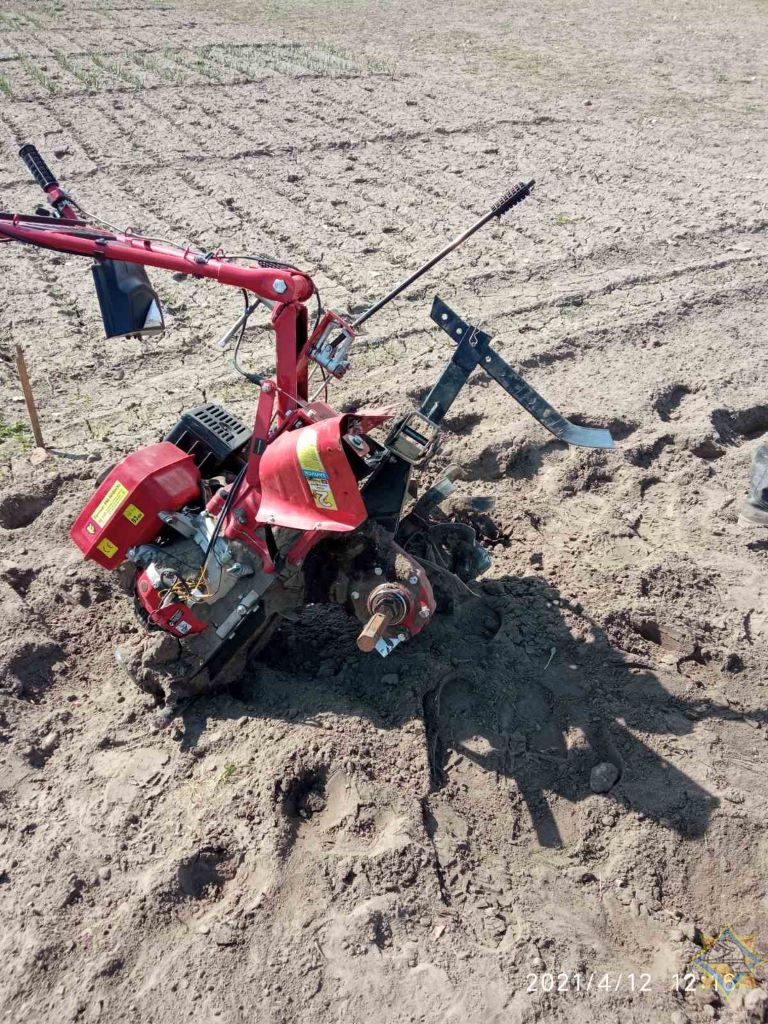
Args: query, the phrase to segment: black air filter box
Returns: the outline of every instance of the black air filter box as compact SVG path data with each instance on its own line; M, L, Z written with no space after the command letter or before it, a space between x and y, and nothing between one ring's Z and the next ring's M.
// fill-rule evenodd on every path
M184 413L178 423L164 438L191 455L204 477L214 476L250 441L251 431L239 419L217 404L209 403Z

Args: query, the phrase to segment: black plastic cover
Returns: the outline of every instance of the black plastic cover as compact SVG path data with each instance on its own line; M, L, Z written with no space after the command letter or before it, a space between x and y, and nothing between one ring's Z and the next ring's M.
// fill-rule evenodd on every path
M98 260L91 267L107 339L159 332L165 329L159 300L150 283L143 266L123 261L111 260Z
M212 476L249 442L252 431L235 416L217 404L209 403L184 413L178 423L164 438L192 456L203 476Z

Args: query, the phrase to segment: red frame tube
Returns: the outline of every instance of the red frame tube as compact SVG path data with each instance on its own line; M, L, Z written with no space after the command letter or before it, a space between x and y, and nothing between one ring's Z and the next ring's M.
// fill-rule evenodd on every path
M198 277L213 279L221 283L245 289L264 299L281 303L307 301L315 291L310 277L302 272L280 268L246 267L230 263L221 255L205 256L191 249L184 249L128 233L115 234L107 231L102 232L82 222L65 221L60 228L56 222L46 218L26 217L19 214L0 213L0 240L15 240L55 250L98 259L104 258L135 263Z

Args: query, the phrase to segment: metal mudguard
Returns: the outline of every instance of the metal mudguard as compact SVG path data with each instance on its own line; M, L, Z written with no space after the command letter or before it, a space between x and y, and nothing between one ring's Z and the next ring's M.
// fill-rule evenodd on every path
M261 501L258 512L259 521L268 525L307 531L319 530L341 532L353 530L366 520L368 514L359 489L359 485L341 441L353 418L361 419L363 431L389 419L389 411L378 413L337 415L293 430L286 430L266 446L260 466Z

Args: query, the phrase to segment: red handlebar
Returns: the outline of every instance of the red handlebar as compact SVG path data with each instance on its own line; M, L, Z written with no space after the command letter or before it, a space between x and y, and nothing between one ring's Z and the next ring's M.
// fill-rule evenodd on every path
M214 280L252 292L261 298L279 303L307 301L315 291L311 278L303 272L282 267L240 266L231 262L222 254L205 255L189 248L185 249L127 232L116 233L101 230L80 217L85 216L61 189L55 177L35 147L28 143L20 149L20 156L48 197L58 216L54 218L0 212L0 241L15 240L80 256L124 261Z
M77 255L126 261L203 278L208 278L252 292L262 298L281 303L309 300L315 290L310 277L302 272L287 269L239 266L227 261L225 256L204 255L190 249L182 249L136 235L122 233L98 232L90 225L0 212L0 239L13 239L42 247Z

